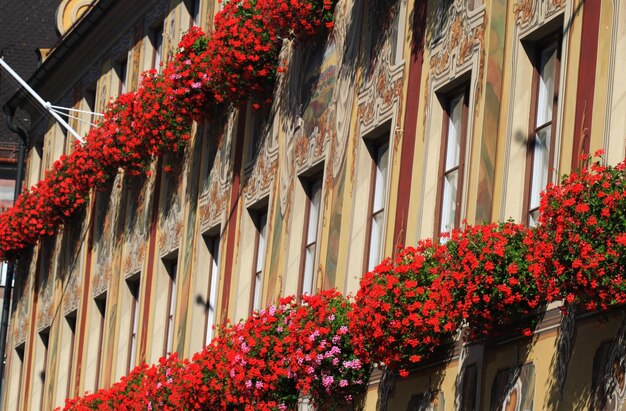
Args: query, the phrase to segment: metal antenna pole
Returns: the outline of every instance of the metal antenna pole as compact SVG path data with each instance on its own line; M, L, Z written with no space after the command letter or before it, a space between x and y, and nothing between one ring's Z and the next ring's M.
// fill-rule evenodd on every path
M30 95L58 121L60 125L73 135L79 142L83 143L83 139L61 116L52 109L53 105L49 102L44 101L42 97L37 94L14 70L5 62L3 58L0 58L0 66L6 70Z

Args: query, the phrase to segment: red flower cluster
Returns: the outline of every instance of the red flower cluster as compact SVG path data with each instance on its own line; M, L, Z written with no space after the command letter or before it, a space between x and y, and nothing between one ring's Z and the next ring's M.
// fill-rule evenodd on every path
M215 30L209 38L198 28L193 28L184 36L174 57L163 69L161 75L154 70L144 73L137 91L125 94L109 105L100 124L89 132L83 145L76 144L73 153L58 160L43 180L20 196L13 207L0 215L0 259L13 259L23 250L34 245L41 237L54 235L67 219L86 204L92 189L101 187L110 182L120 169L132 174L145 172L155 157L167 152L175 152L183 148L190 137L192 121L215 113L225 106L235 106L250 97L272 88L277 70L278 56L284 38L302 39L321 31L332 18L333 0L244 0L228 2L216 17Z
M533 264L529 257L534 249L533 231L527 227L509 222L508 223L467 226L462 229L453 230L445 243L448 255L434 286L441 294L447 290L452 294L450 310L467 324L473 333L484 334L491 334L502 326L514 324L526 328L526 321L531 313L538 307L541 301L534 276L529 266Z
M546 268L545 276L540 280L540 285L548 300L563 300L567 303L583 304L588 310L605 309L612 305L626 302L626 204L626 161L615 167L606 166L598 162L589 167L578 170L565 177L559 185L550 185L543 194L541 205L540 225L537 233L541 247L534 257L534 261L541 262Z
M138 366L130 375L108 389L67 401L64 410L130 410L140 409L179 410L296 410L299 396L309 395L313 404L323 404L327 410L353 404L353 396L364 392L370 370L355 354L351 344L347 316L352 307L348 300L335 290L305 297L300 306L293 297L284 298L277 306L271 306L256 313L245 322L223 327L217 337L201 352L195 355L191 361L178 359L176 354L160 360L158 366Z
M432 286L439 275L439 271L448 258L445 246L424 239L416 248L406 248L394 259L388 258L372 271L364 275L354 302L355 308L350 315L351 328L358 331L353 336L353 341L364 361L381 362L392 368L400 368L404 374L404 368L418 362L458 328L458 319L451 316L444 307L451 307L451 292Z
M460 326L468 327L472 335L492 334L505 326L527 336L531 334L530 324L537 307L561 297L568 303L584 303L587 307L604 309L625 301L624 277L626 237L626 162L614 167L595 165L564 178L560 186L550 186L542 197L540 225L530 229L510 222L466 227L452 231L441 244L425 239L417 247L403 249L395 259L389 258L363 277L359 291L352 303L336 291L325 291L313 296L304 296L301 305L291 296L255 314L245 322L223 327L208 347L189 361L172 356L151 367L143 365L109 389L66 402L65 410L130 409L292 410L296 408L299 397L308 395L313 403L328 409L349 405L364 392L372 363L377 363L407 376L409 368L451 337Z

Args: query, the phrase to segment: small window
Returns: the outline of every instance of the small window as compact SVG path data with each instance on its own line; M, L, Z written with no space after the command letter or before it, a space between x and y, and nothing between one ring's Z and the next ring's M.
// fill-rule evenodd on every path
M190 16L190 27L195 26L201 26L201 0L188 0L184 3Z
M43 363L42 368L39 374L41 385L41 395L40 404L43 409L44 405L46 388L47 366L48 356L49 338L50 328L48 327L38 333L41 340L41 346L43 349Z
M87 121L89 121L89 128L91 129L95 124L97 120L95 117L96 107L96 92L95 88L90 88L85 90L84 97L84 101L86 106L85 109L89 112Z
M205 332L205 345L208 345L212 340L214 333L213 328L216 323L216 315L219 281L220 276L219 269L219 234L215 235L207 235L203 236L206 247L209 252L210 260L207 268L208 280Z
M376 265L380 263L383 252L384 245L385 225L385 210L387 201L388 179L389 144L387 140L372 146L371 151L373 160L372 165L368 229L369 241L366 254L367 260L367 271L371 271Z
M554 164L555 137L560 61L560 41L558 37L552 36L550 40L539 43L536 49L532 89L531 118L529 130L526 170L528 183L525 188L525 220L531 226L536 225L539 217L540 194L551 181L551 175Z
M128 59L126 58L117 63L116 68L116 72L118 76L119 87L118 92L119 95L123 94L127 92L127 73Z
M165 329L165 335L164 356L172 353L174 340L174 326L177 298L177 256L166 259L163 260L166 270L168 278L168 291L167 314Z
M17 396L18 400L16 409L20 409L21 403L21 398L20 393L23 381L24 361L25 343L23 343L16 347L15 348L16 354L19 361L19 377L16 388L17 392Z
M96 374L94 390L95 391L100 387L101 381L102 364L104 353L105 325L106 321L106 313L107 297L105 292L103 294L94 299L95 305L97 309L96 314L99 325L98 332L99 333L98 344L97 360L96 367Z
M140 291L140 275L136 274L131 278L127 279L126 282L131 299L130 308L130 316L129 337L127 361L127 374L135 366L137 346L140 307L139 303Z
M262 303L263 273L265 261L267 238L267 224L268 210L266 206L265 207L252 211L251 213L256 230L255 233L255 242L253 272L251 291L251 311L258 310L261 308Z
M316 277L316 263L318 243L318 235L321 212L322 182L322 176L318 175L303 182L307 196L305 208L305 229L303 239L299 295L311 294L315 291Z
M463 190L464 166L468 110L468 91L465 87L449 95L444 101L445 109L440 161L439 181L435 237L439 237L442 232L448 232L460 226L461 218L461 205Z
M153 49L153 54L152 67L160 73L161 71L161 64L163 60L163 47L164 33L163 24L150 31L150 39Z
M70 341L69 353L68 372L67 377L66 398L71 398L71 387L73 368L74 360L75 340L77 313L75 310L65 317L66 322L69 333L69 343Z
M268 108L255 109L250 106L249 110L251 119L250 120L249 146L248 151L248 163L252 162L257 156L263 141L265 118L269 115Z

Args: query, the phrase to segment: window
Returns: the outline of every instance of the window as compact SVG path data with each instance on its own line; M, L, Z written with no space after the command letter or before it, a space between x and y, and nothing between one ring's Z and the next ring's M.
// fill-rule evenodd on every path
M100 378L102 362L104 343L105 332L106 306L106 293L104 293L98 297L94 300L97 310L96 315L98 315L97 320L99 323L99 328L98 333L99 333L97 357L94 392L98 389L100 385Z
M258 153L263 140L264 124L265 116L269 115L269 112L267 108L261 109L254 109L250 104L248 112L250 112L251 120L251 130L249 138L248 159L249 164L255 159Z
M397 64L403 60L403 51L405 39L405 30L406 8L406 0L401 0L398 4L398 9L395 11L391 27L390 39L391 43L391 56L390 60L393 64Z
M320 211L322 191L322 178L319 176L305 182L305 187L307 198L305 208L305 229L303 239L302 256L299 291L300 295L313 293L315 286L315 280L316 256L318 237L318 229L320 217Z
M258 310L261 308L262 300L263 274L265 259L267 236L267 219L268 211L266 206L262 208L251 212L256 229L255 238L253 273L251 291L251 311Z
M526 168L527 182L525 189L525 213L524 220L531 226L536 225L539 214L540 193L551 180L551 171L554 166L554 160L556 120L557 109L560 60L560 37L553 36L547 41L539 43L536 49L532 89L531 116L530 120Z
M40 342L40 347L43 352L43 360L38 377L40 378L41 390L40 406L43 410L44 406L46 388L47 366L48 354L49 338L50 328L48 327L39 332Z
M140 286L140 276L137 275L132 278L127 280L126 281L131 298L130 317L130 324L127 363L127 374L135 365L137 339L138 333L140 306L139 307Z
M190 26L201 26L201 0L186 0L185 4L190 16Z
M24 363L25 343L23 343L15 348L17 357L19 360L19 378L17 382L17 386L15 389L17 392L17 405L16 409L21 409L21 403L20 399L21 399L20 393L22 385Z
M71 385L74 361L73 360L74 356L75 344L75 338L76 326L77 312L73 311L65 317L68 331L69 331L69 344L70 342L69 355L68 370L67 379L66 394L66 398L71 398Z
M169 281L168 288L168 296L167 313L165 333L164 355L171 353L173 349L174 329L174 323L177 299L177 256L170 259L163 260L165 265Z
M124 59L117 63L116 71L118 76L119 86L118 93L119 95L123 94L127 92L127 70L128 60Z
M163 57L163 24L151 30L150 35L150 40L153 47L153 56L152 67L156 69L159 72L161 72L161 65Z
M218 291L219 281L219 235L214 235L212 236L204 236L204 240L210 256L210 259L208 267L208 282L207 299L206 314L205 337L205 345L208 345L213 337L213 326L215 325Z
M455 228L459 227L461 219L461 205L463 189L465 146L467 129L468 103L469 97L466 87L451 94L444 102L445 106L442 143L441 148L438 193L435 238L439 237L442 232L448 232Z
M380 262L383 251L384 241L385 209L387 193L388 177L388 151L389 145L387 141L372 148L372 154L373 158L370 196L368 230L369 240L368 249L366 253L367 263L367 271L370 271Z
M88 120L90 124L89 123L89 128L92 128L96 121L95 117L96 107L96 92L95 88L93 89L88 89L85 91L84 98L86 106L86 111L90 112Z

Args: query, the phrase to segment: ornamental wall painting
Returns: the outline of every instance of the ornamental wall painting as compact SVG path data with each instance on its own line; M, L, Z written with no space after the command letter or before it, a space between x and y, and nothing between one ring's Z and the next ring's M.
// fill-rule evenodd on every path
M110 282L113 269L113 260L116 253L114 253L117 244L122 238L121 233L118 229L118 219L120 212L120 196L122 191L121 176L119 173L110 186L104 191L96 193L96 208L94 224L94 233L95 261L94 274L92 278L92 294L94 297L100 295L108 289Z
M154 200L152 194L154 190L155 182L155 172L153 163L150 178L142 175L134 176L128 175L124 177L124 189L126 190L125 199L126 199L125 206L124 224L125 242L121 264L123 276L126 278L139 272L142 270L146 252L151 212L151 205Z
M406 411L445 411L445 398L444 393L440 390L436 390L424 393L412 396L407 406Z
M13 293L12 316L10 323L12 330L12 344L16 347L25 343L27 333L30 324L31 296L32 285L34 281L34 275L37 265L37 260L34 255L36 247L27 250L21 258L15 277L15 283Z
M161 259L179 248L183 229L182 219L183 211L183 177L187 162L183 158L183 154L179 152L172 155L167 155L163 158L164 164L163 171L161 177L161 187L160 228L158 241L159 253Z
M228 196L232 180L231 159L237 115L232 111L223 119L218 119L210 121L203 125L201 132L202 137L203 153L202 167L200 171L200 178L199 209L198 213L201 233L224 222L229 196Z
M592 387L592 402L594 409L601 411L622 411L626 410L626 347L616 344L611 340L600 345L593 358Z
M55 273L56 263L55 255L57 251L57 236L42 239L40 247L36 279L37 283L38 301L36 316L37 331L51 326L55 309L54 302Z
M78 213L77 217L66 225L63 234L62 248L60 253L59 260L61 263L59 267L59 277L64 282L62 294L63 313L65 316L78 309L81 293L82 275L84 267L83 261L87 230L86 225L86 208Z
M249 111L249 118L250 122L248 141L250 142L248 155L249 163L244 171L245 175L244 191L245 205L247 206L257 203L263 198L268 196L274 180L278 163L278 131L276 113L276 107L269 109L253 110Z
M519 370L519 375L516 369L508 369L500 370L495 377L491 389L491 395L490 410L495 411L533 411L535 388L535 368L533 363L523 364Z

